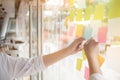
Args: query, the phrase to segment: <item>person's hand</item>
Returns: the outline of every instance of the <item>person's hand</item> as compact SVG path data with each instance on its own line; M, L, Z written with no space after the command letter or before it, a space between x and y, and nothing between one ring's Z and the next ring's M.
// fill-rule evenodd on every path
M82 48L84 47L80 46L85 39L81 37L77 39L72 42L71 45L68 46L67 49L68 50L70 54L74 54L81 50L82 50Z
M96 57L99 53L99 51L98 42L97 42L92 38L87 42L86 43L84 46L84 49L87 57Z

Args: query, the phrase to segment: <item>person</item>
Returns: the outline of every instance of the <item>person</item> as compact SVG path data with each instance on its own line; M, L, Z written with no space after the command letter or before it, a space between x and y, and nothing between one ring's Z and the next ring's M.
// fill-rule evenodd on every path
M79 51L81 51L83 47L81 46L80 46L84 40L84 38L79 38L75 40L74 40L72 44L67 47L63 49L58 51L51 54L45 55L41 57L42 56L40 56L33 58L28 59L24 58L16 58L9 56L8 55L4 53L4 49L6 48L2 47L0 49L0 80L13 80L15 78L21 77L25 76L30 75L37 72L42 71L51 65L66 57L74 54L78 52ZM86 54L89 64L90 70L90 76L91 74L90 80L104 80L99 67L98 65L99 65L97 61L97 57L96 59L97 54L95 54L99 52L97 44L92 38L91 40L88 40L90 41L86 43L84 47Z
M92 37L84 46L85 53L88 60L88 62L90 70L90 79L88 80L106 80L103 75L101 70L100 69L100 68L97 57L98 56L100 52L99 49L98 42L96 42Z

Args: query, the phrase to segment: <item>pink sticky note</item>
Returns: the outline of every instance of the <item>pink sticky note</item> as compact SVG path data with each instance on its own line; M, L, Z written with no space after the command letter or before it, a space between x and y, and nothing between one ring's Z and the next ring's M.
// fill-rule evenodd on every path
M97 35L98 39L98 42L101 43L105 43L107 39L107 37L108 27L104 26L102 28L101 26L98 30L98 35L97 33L98 37Z
M85 80L89 80L89 68L87 67L85 67L85 71L84 76Z
M63 7L66 7L68 2L68 0L64 0Z
M68 36L70 37L74 37L75 25L70 25L68 28Z

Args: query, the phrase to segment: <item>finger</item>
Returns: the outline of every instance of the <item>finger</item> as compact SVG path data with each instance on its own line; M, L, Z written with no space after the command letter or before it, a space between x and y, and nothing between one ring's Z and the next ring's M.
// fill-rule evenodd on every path
M77 39L76 42L77 43L82 43L83 40L86 40L82 37L81 37Z
M78 51L81 51L83 48L84 47L78 47Z

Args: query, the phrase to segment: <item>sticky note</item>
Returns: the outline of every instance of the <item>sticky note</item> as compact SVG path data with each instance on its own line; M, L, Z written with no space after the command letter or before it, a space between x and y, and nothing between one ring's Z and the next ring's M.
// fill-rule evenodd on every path
M91 6L88 6L85 10L84 20L90 20L91 15L93 11L93 6L89 5Z
M76 68L79 72L80 71L82 67L82 60L79 58L77 59Z
M97 36L98 34L97 38L98 36L98 42L101 43L106 43L107 37L108 27L106 26L102 26L104 27L99 27L98 32Z
M75 10L74 9L70 11L70 17L69 15L70 18L70 22L74 21L75 14Z
M70 7L74 7L73 6L76 0L68 0L68 3Z
M64 0L63 6L64 8L67 4L68 0Z
M85 9L87 5L86 4L86 0L76 0L75 5L76 8L79 9Z
M68 28L68 36L70 37L74 37L75 27L75 25L69 25Z
M77 24L76 26L75 33L76 37L82 37L83 35L83 29L84 29L82 24Z
M99 4L95 6L94 16L94 20L102 20L104 17L105 13L105 9L104 4Z
M120 6L120 0L111 0L109 3L109 5L108 10L109 8L108 15L109 19L116 18L120 17L120 8L119 10Z
M82 21L82 10L80 8L78 11L77 9L76 20L77 21Z
M103 62L104 64L105 58L100 55L98 55L98 61L100 66L102 66Z
M68 24L69 18L68 15L65 19L64 26L66 26L67 28Z
M107 32L108 37L120 36L120 18L116 18L118 19L112 19L108 21L108 34Z
M86 67L85 68L84 76L85 80L89 80L89 69L90 68Z
M85 53L84 49L82 49L82 56L83 60L86 60L87 59Z
M92 37L92 30L93 32L92 27L88 26L87 28L87 25L84 29L84 37L87 41L88 40Z
M90 3L92 3L96 1L97 0L89 0Z

